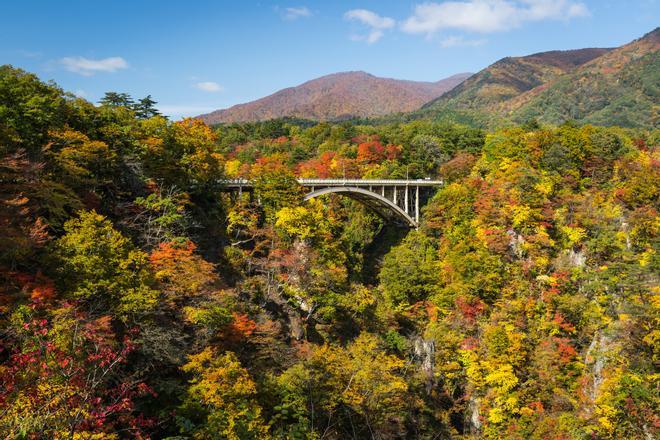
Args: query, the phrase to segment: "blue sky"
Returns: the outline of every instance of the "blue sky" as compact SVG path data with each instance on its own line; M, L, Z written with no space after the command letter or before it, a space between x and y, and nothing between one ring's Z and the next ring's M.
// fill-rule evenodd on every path
M254 1L82 0L68 1L4 0L0 16L0 61L32 72L96 103L106 90L127 92L138 98L151 93L165 113L175 118L202 113L262 97L285 87L293 86L313 78L338 71L363 70L378 76L415 80L434 81L459 72L476 72L500 58L556 49L617 46L638 38L658 25L659 1L517 0L389 1Z

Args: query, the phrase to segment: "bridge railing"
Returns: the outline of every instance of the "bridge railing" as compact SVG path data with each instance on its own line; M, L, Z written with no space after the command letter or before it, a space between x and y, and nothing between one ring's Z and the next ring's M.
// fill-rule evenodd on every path
M443 181L439 180L421 179L296 179L300 184L306 186L321 186L325 185L332 186L336 185L347 186L407 186L439 186L443 184Z
M307 179L302 178L296 179L300 185L305 186L356 186L360 187L377 186L386 186L390 187L395 186L440 186L445 183L441 180L419 179ZM246 179L227 179L220 182L226 186L233 187L243 186L241 187L249 187L253 185L253 181Z

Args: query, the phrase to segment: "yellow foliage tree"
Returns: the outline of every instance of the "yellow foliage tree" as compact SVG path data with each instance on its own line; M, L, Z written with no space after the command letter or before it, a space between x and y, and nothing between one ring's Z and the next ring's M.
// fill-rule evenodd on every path
M182 407L183 412L188 415L193 422L201 423L190 430L194 439L228 439L232 440L263 439L268 438L268 427L262 420L261 409L254 399L256 392L256 386L249 374L241 365L235 354L230 351L220 355L208 347L198 354L189 356L189 362L182 367L183 371L192 375L186 398Z

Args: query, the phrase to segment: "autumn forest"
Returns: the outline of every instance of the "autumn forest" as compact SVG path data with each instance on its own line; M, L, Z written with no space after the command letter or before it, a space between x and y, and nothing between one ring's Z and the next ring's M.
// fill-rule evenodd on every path
M321 122L295 118L211 125L193 117L174 121L160 115L151 96L140 99L111 91L96 105L17 67L0 66L0 437L28 439L364 439L651 439L660 436L658 383L660 300L658 295L660 156L657 123L592 125L569 120L554 124L535 117L496 126L425 117ZM423 207L419 229L391 225L361 203L336 194L305 201L297 178L440 179L445 182ZM254 193L240 198L223 189L225 179L252 180Z

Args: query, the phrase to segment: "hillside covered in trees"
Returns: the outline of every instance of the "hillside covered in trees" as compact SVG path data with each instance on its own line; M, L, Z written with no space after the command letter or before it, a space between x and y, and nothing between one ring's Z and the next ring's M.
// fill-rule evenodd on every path
M495 111L502 102L512 99L574 70L580 66L608 52L611 49L595 48L574 50L545 52L521 57L506 57L482 70L465 81L449 93L428 103L423 107L423 111L431 112L446 109L466 111Z
M392 113L409 112L415 110L424 104L450 90L472 74L466 73L457 74L435 82L410 81L387 78L380 78L365 72L342 72L328 75L308 81L298 86L286 88L266 97L250 102L236 105L227 109L217 110L198 117L208 124L240 122L251 122L285 117L335 121L340 120L381 116Z
M0 77L0 433L6 438L333 439L356 438L621 439L659 436L657 371L660 312L658 218L660 177L657 131L565 123L555 127L534 122L493 132L425 120L391 124L309 123L281 120L209 127L199 120L170 121L154 112L151 96L134 103L127 95L109 93L98 107L12 66L1 66ZM344 177L364 178L443 178L446 182L424 208L419 230L394 229L353 200L335 196L303 203L295 177ZM253 178L255 197L234 198L222 192L222 178Z
M522 123L534 118L544 123L557 124L572 120L603 126L612 125L643 128L657 128L657 103L660 96L660 27L640 38L615 49L587 49L547 52L521 57L510 57L502 59L474 75L446 94L424 105L414 116L458 121L483 126L502 126L512 123Z

